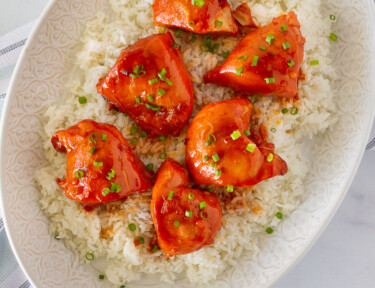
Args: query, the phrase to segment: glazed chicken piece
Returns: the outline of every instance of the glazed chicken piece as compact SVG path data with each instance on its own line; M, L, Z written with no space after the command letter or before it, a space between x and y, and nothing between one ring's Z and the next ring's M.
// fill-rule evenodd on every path
M59 152L67 152L67 174L66 179L62 181L58 181L59 186L63 189L67 197L73 200L88 204L104 203L114 201L123 198L131 193L147 191L151 186L152 176L146 169L144 165L132 151L126 140L118 129L111 125L98 123L92 120L85 120L65 130L61 130L54 133L51 140L54 148Z
M186 141L186 163L194 181L198 184L212 184L222 186L245 187L251 186L269 178L279 175L283 175L288 171L286 162L274 153L274 145L270 143L266 143L262 137L249 131L249 125L252 108L251 102L245 98L238 98L211 104L203 108L194 118L190 124L187 132Z
M184 65L179 47L173 49L174 40L169 32L164 34L152 35L139 41L123 50L117 61L106 77L100 79L97 88L98 93L104 96L108 102L122 112L127 114L147 132L152 135L169 135L178 136L182 128L187 125L193 108L193 85L189 74Z
M233 11L233 16L237 22L238 22L241 27L256 28L257 28L257 26L254 22L251 13L251 11L247 3L244 3L239 6Z
M292 98L296 96L297 92L297 85L301 64L303 59L305 38L301 34L300 29L300 25L295 14L291 11L289 14L273 19L272 23L268 25L248 33L238 44L222 65L205 74L204 79L205 83L215 83L222 86L230 86L235 92L247 95L259 94L265 96L276 96L288 98Z
M207 33L219 35L228 35L235 36L238 32L238 27L232 15L230 6L227 0L155 0L153 7L153 12L154 22L158 25L164 25L168 27L175 27L184 29L196 33L205 34Z
M216 233L220 230L222 213L220 204L216 194L196 189L189 189L190 180L187 170L173 159L167 159L161 166L158 171L152 193L152 198L150 206L152 217L156 231L159 246L165 253L166 257L190 253L198 250L205 246L213 244Z

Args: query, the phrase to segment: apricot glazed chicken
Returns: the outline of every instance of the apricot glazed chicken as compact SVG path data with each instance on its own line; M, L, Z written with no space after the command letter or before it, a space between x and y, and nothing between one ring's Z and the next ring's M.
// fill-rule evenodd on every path
M196 33L205 34L207 33L219 35L236 35L238 32L238 27L232 15L230 6L227 0L155 0L153 7L153 12L154 22L158 25L164 25L168 27L174 27L184 29Z
M284 175L288 170L286 162L279 156L274 153L274 145L266 142L263 137L250 130L249 125L252 108L251 102L245 98L238 98L211 104L203 108L194 118L190 124L187 132L186 141L186 163L194 181L198 184L212 184L222 186L229 186L230 188L251 186L269 178L279 175Z
M67 197L73 200L89 204L110 202L120 199L132 193L145 191L151 187L152 181L152 175L146 170L144 165L132 151L126 140L118 129L111 125L98 123L92 120L85 120L65 130L57 131L52 137L51 141L55 149L59 152L67 152L67 172L66 179L58 182L59 186L63 189Z
M301 34L300 29L300 25L294 12L290 12L272 20L272 23L268 25L248 33L238 44L222 65L205 74L204 79L205 83L215 83L221 86L230 86L235 92L247 95L259 94L265 96L276 96L288 98L292 98L296 96L297 92L297 85L300 69L304 54L304 47L305 39Z
M178 136L182 128L187 125L192 112L193 104L193 88L190 76L184 65L179 47L174 49L174 40L169 32L164 34L153 35L143 39L123 50L117 61L106 77L100 79L97 88L98 93L104 96L111 105L126 114L151 135L165 135L170 134Z
M252 17L250 8L247 3L244 3L240 5L233 11L233 16L237 22L238 22L241 27L256 28L257 28L257 26L254 22Z
M166 159L159 169L153 189L150 207L153 221L156 230L159 247L164 251L167 257L190 253L198 250L207 245L213 244L215 236L221 226L221 218L222 214L220 204L216 194L196 189L189 189L190 181L188 171L176 161L172 159Z

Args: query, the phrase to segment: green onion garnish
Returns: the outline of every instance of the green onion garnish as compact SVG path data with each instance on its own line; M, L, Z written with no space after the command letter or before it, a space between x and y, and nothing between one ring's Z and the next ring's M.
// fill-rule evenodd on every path
M251 153L253 153L256 147L256 145L254 144L248 144L246 148L247 151Z
M107 140L107 135L106 134L102 134L101 138L103 141Z
M81 170L77 170L75 173L75 177L78 179L80 179L84 176L84 172Z
M141 103L141 101L140 97L136 97L135 99L136 103L139 103L137 104Z
M243 71L243 67L238 67L236 70L236 74L237 76L241 76Z
M207 207L207 205L205 201L202 201L202 203L201 201L199 205L200 209L202 209L206 207Z
M158 250L158 245L156 244L154 244L152 248L152 252L154 252Z
M314 60L310 62L311 67L312 66L317 65L319 65L320 61L319 63L319 60Z
M275 218L282 219L283 218L283 214L281 212L277 212L275 216L277 217Z
M154 153L153 152L149 152L149 154L152 158L154 155Z
M202 211L201 210L200 215L202 219L207 219L208 217L208 212L206 211Z
M87 253L86 255L86 259L90 261L94 260L95 257L94 256L92 253Z
M330 33L330 37L329 37L331 41L336 42L338 40L338 36L334 33Z
M262 46L259 46L259 49L263 51L266 51L266 47Z
M130 130L130 132L133 136L134 135L137 133L138 129L136 127L132 126Z
M217 163L212 163L211 162L210 167L216 167L217 165Z
M284 108L283 110L282 108L282 112L281 110L282 114L284 114L288 113L288 110L289 112L288 108Z
M216 170L215 173L215 175L220 177L222 173L222 171L220 170Z
M253 57L252 66L255 67L256 67L258 63L259 56L255 56Z
M228 185L227 188L227 192L233 192L234 190L234 186L232 185Z
M286 50L290 49L290 45L289 42L284 42L282 45L284 50Z
M290 59L292 60L290 60L287 62L288 66L292 67L296 65L295 64L294 60Z
M143 237L139 237L139 242L140 244L144 244L145 242L144 238Z
M209 160L209 156L207 155L203 157L203 162L207 162Z
M220 158L217 153L213 155L212 158L215 162L217 162L221 159Z
M234 131L231 135L231 138L234 140L236 140L241 137L241 134L239 130Z
M247 137L251 135L251 132L249 130L245 130L244 133L246 137L247 135Z
M217 139L216 139L215 135L211 133L211 134L208 135L208 140L209 140L213 143L215 143Z
M271 132L275 133L276 132L276 128L271 128Z
M229 52L223 52L222 57L223 55L224 60L225 59L229 56Z
M192 217L192 211L188 210L185 211L185 216L188 217Z
M167 78L166 77L165 82L170 86L172 86L174 84Z
M161 135L160 137L159 135L159 139L161 142L165 142L166 140L165 136Z
M330 15L330 19L333 21L336 20L336 16L334 15Z
M160 34L164 34L166 31L166 27L165 26L161 26L160 28L159 26L159 32Z
M111 183L110 191L113 192L119 193L122 189L121 186L116 183L112 182L114 183Z
M154 78L150 80L147 82L151 85L157 83L159 81L158 78Z
M78 97L80 98L78 99L80 104L83 104L87 103L87 98L83 96L82 97Z
M191 21L187 24L191 27L193 27L195 25L194 21Z
M98 136L94 133L92 133L89 137L89 141L92 143L96 143L97 137Z
M178 29L176 33L176 38L180 38L182 34L182 29Z
M102 195L105 196L109 194L110 193L110 189L109 188L105 188L102 192Z
M204 0L192 0L192 4L194 5L195 4L200 8L202 8L205 3Z
M100 274L99 277L100 280L103 280L104 279L104 275Z
M105 177L109 180L112 180L110 179L114 178L115 174L116 174L114 169L111 169L108 173L107 177Z
M285 32L286 31L288 30L287 26L285 25L281 25L281 30Z
M270 227L269 226L266 230L267 235L268 234L271 234L275 231Z
M267 162L272 162L273 158L274 160L274 156L271 152L267 157Z
M167 153L163 152L164 153L160 153L159 156L160 159L166 159L167 155Z
M266 38L266 42L270 45L272 45L273 41L274 43L275 37L273 34L268 34Z
M178 45L175 41L172 46L172 48L176 49L177 47L178 49Z
M151 109L153 111L159 111L161 108L161 106L149 104L150 103L146 103L146 108Z
M95 161L93 162L94 166L100 167L103 166L103 162Z
M213 191L211 187L207 188L207 191L212 192Z
M160 96L162 96L166 94L166 91L163 89L159 89L161 90L158 90L157 94Z
M129 143L133 145L137 143L139 139L136 137L134 137L130 139L129 142Z
M162 71L158 73L158 77L162 80L164 81L165 79L166 70L164 68L161 70Z
M146 170L149 171L153 170L154 166L154 164L152 163L150 163L146 165Z
M95 147L97 146L92 146L94 147L91 147L90 151L90 155L93 155L97 148Z
M297 107L293 107L291 110L291 115L295 115L298 114L298 108Z
M168 196L168 200L172 201L170 200L172 200L174 195L174 191L170 191Z
M188 199L191 200L193 200L195 196L194 193L189 193L188 195Z
M273 77L269 78L265 78L266 83L269 84L274 83L275 82L275 78Z
M219 21L216 21L216 26L222 26L223 22Z
M136 225L134 223L130 223L128 226L129 230L133 232L136 230Z
M148 95L147 97L150 102L151 100L151 102L155 101L154 97L152 95Z
M236 60L240 61L244 61L249 57L246 55L242 55L236 58L238 59Z
M207 146L207 147L212 144L212 141L209 140L205 142L205 146Z
M146 138L148 135L145 131L141 131L141 133L140 134L142 138Z
M180 223L179 221L174 221L174 226L177 227L181 224Z

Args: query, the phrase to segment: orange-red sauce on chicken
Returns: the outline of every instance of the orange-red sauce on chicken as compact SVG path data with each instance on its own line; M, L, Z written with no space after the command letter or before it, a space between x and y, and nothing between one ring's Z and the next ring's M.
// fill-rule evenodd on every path
M207 33L219 35L236 35L238 32L238 27L232 15L230 6L227 0L155 0L153 7L153 12L154 22L158 25L164 25L170 27L177 27L197 33L205 34Z
M147 132L153 135L164 135L171 134L177 137L183 127L187 125L193 106L193 85L189 74L184 65L179 47L173 49L174 40L169 32L164 34L152 35L139 41L123 50L117 61L106 77L100 79L97 88L98 93L102 95L114 106L122 112L127 114Z
M251 13L251 11L247 3L244 3L239 6L233 11L233 16L237 22L238 22L241 27L256 28L257 28L257 26L254 22Z
M65 130L57 131L52 137L51 141L55 149L59 152L67 152L67 174L65 180L59 181L59 185L64 191L67 197L73 200L88 204L103 203L118 200L132 193L145 191L151 187L152 175L145 168L145 166L132 151L126 140L118 129L111 125L98 123L92 120L85 120Z
M152 193L152 200L150 206L152 217L157 234L157 238L159 246L165 253L166 257L190 253L198 250L205 246L213 243L216 234L221 226L221 218L222 214L220 204L216 194L203 191L196 189L189 189L190 180L187 170L173 159L167 159L161 166L158 171L154 187Z
M187 132L186 141L186 164L194 180L198 184L212 184L222 186L246 187L254 185L266 179L279 175L284 175L287 171L287 163L274 153L274 145L270 143L266 143L264 139L253 131L249 136L249 125L252 108L252 104L248 99L242 98L235 99L211 104L203 108L194 118L190 124Z
M268 25L248 33L238 44L222 65L207 73L204 77L205 83L215 83L222 86L229 86L236 92L248 95L259 94L265 96L276 96L288 98L293 98L297 93L297 85L301 63L303 59L305 38L301 35L299 22L296 15L290 11L287 15L283 15L277 18L273 19L272 23Z

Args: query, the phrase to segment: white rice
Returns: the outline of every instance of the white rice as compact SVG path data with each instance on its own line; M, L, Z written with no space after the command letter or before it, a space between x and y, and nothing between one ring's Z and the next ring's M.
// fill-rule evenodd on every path
M51 134L60 129L65 129L84 119L89 119L114 125L121 130L128 140L133 137L129 131L134 122L115 111L109 111L107 104L96 91L96 84L99 78L104 76L112 66L123 48L146 36L157 33L158 29L152 21L152 0L109 0L115 18L100 12L94 20L87 23L82 39L81 49L77 56L77 65L81 70L81 80L72 81L69 95L61 105L49 107L44 116L44 129L42 136L48 165L35 173L41 192L41 208L50 219L50 235L57 235L77 256L77 261L87 261L85 257L88 252L94 254L96 258L104 257L110 260L105 273L107 278L117 285L140 279L142 273L158 275L162 281L173 282L179 273L185 272L190 282L203 283L214 280L247 249L254 255L261 249L261 239L266 236L265 227L277 228L279 221L274 214L279 211L286 217L299 205L304 191L303 181L306 175L309 163L301 147L303 141L326 129L335 121L335 110L332 87L336 76L329 57L330 45L327 35L331 32L331 19L321 16L321 1L315 0L248 0L253 15L259 23L265 25L284 11L294 10L302 26L302 33L306 37L305 54L302 68L307 80L300 82L299 103L286 100L263 98L255 102L256 112L253 116L253 125L264 123L269 131L276 127L276 133L269 132L269 141L275 143L277 152L288 163L289 171L285 176L272 178L259 184L252 188L236 189L234 198L229 200L221 188L213 187L221 199L223 210L223 224L214 244L191 254L174 257L170 259L163 257L161 250L151 255L148 251L148 244L155 234L149 208L151 193L130 196L125 200L107 204L91 212L86 212L79 203L69 200L55 182L56 178L64 178L66 173L66 155L55 151L50 142ZM194 43L190 41L192 34L184 31L182 38L176 38L177 43L181 44L184 61L193 79L195 91L195 101L194 116L204 105L234 97L230 89L202 83L203 74L223 61L221 54L232 50L235 45L234 38L220 38L214 41L221 45L216 54L202 52L199 47L204 37L197 36L198 40ZM166 142L140 138L133 151L146 163L153 163L156 172L163 160L158 157L160 152L166 152L168 156L184 164L184 146L185 128L179 138L168 137ZM279 113L284 108L290 108L296 105L299 110L297 115ZM135 247L133 241L138 236L144 237L146 244ZM89 99L87 104L81 105L77 100L81 95ZM132 233L128 228L128 223L135 223L138 229ZM238 6L243 0L231 0L233 9ZM321 65L309 66L310 60L319 60ZM147 154L151 151L156 154L152 157Z

